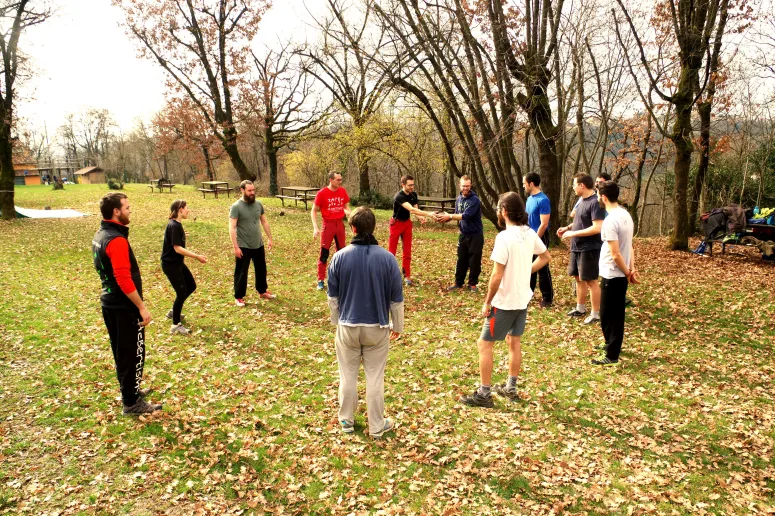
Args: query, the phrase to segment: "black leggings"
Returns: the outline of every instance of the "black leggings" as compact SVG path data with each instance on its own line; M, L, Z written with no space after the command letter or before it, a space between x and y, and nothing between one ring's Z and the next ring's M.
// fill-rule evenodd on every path
M196 284L192 274L184 263L175 264L162 262L162 270L169 280L176 293L176 297L172 307L173 319L173 324L179 324L183 305L186 300L196 289Z

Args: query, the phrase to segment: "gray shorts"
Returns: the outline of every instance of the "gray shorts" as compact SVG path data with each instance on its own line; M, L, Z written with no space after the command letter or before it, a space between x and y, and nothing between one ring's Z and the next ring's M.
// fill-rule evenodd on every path
M524 332L526 323L527 309L519 310L504 310L491 307L490 313L487 317L484 322L480 339L490 342L505 340L506 335L517 336L521 336Z
M567 273L571 276L578 277L582 281L590 281L597 280L599 275L599 266L600 250L591 250L578 252L572 251L570 254L570 259Z

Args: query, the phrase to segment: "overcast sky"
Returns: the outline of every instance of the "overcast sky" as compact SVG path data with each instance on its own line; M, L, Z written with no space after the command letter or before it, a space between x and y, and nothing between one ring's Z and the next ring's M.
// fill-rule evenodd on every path
M41 130L45 124L51 138L68 113L76 113L91 107L108 109L122 129L129 130L137 117L148 119L163 106L165 77L160 67L152 62L137 57L136 45L119 25L122 18L121 10L111 5L110 0L52 0L56 16L23 33L20 45L25 54L31 58L35 76L19 85L20 101L17 108L17 115L25 120L27 125ZM259 39L268 43L291 35L302 41L309 25L309 16L303 0L275 0L272 8L263 19ZM323 4L318 0L306 0L309 5L318 10Z

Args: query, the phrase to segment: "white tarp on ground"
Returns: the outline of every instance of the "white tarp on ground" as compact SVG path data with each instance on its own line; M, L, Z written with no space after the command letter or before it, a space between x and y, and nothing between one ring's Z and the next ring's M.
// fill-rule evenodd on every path
M31 209L26 209L15 206L16 213L18 218L71 218L87 216L88 215L72 209L51 210Z

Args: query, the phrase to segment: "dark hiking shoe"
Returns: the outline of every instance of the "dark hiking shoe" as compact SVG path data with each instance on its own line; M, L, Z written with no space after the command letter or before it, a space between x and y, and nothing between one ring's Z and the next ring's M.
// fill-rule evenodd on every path
M454 284L444 289L447 292L452 292L463 288L462 287L461 285Z
M146 401L141 397L134 405L128 406L124 406L123 411L123 415L139 415L151 413L158 411L162 409L162 405L150 403Z
M493 391L498 395L508 399L511 401L519 401L520 399L516 389L517 388L509 389L506 387L506 383L502 383L495 386Z
M386 433L394 429L394 423L390 418L386 418L383 428L379 433L372 434L371 437L374 439L381 439L384 435Z
M494 403L491 395L487 396L481 395L477 388L472 394L468 395L460 396L459 401L465 405L474 407L494 408Z
M608 356L604 356L597 359L595 359L591 360L591 364L595 365L599 365L606 366L618 364L618 360L612 360L607 357Z
M553 306L553 302L551 301L545 301L542 299L539 304L539 307L542 308L550 308Z
M581 312L574 308L574 309L567 313L568 316L573 317L583 317L586 315L586 311L582 312Z

